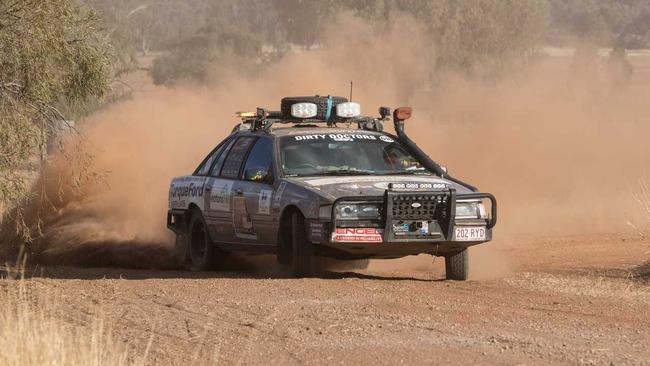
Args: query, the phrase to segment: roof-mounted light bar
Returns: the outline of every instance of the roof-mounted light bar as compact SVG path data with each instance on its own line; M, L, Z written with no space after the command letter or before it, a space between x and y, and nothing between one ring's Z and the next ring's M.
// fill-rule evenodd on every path
M336 113L338 117L343 118L350 118L357 117L361 115L361 108L360 104L353 102L348 102L344 103L341 103L336 106Z
M318 108L316 104L312 103L296 103L291 106L291 115L296 118L306 119L307 118L312 118L317 116Z

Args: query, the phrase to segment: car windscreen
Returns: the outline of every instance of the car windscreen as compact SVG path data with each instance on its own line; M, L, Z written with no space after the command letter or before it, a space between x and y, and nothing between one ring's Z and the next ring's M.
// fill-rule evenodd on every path
M280 143L282 169L286 176L342 175L385 174L431 174L412 155L408 153L406 148L389 136L359 133L343 134L323 134L285 136L281 138Z

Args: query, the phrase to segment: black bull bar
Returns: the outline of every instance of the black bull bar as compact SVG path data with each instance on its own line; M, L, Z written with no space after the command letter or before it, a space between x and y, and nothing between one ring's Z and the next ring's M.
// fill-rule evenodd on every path
M439 194L443 193L447 194L449 198L448 216L444 219L448 221L448 225L445 224L447 233L446 237L449 238L454 226L455 219L456 201L461 200L481 200L486 199L490 200L491 205L490 209L491 213L489 219L486 223L486 229L491 229L497 224L497 201L494 195L490 193L484 193L480 192L459 194L456 193L455 188L443 191L398 191L399 194L412 195ZM331 211L332 223L332 231L337 229L336 206L342 202L359 203L376 203L381 204L383 208L381 217L380 218L382 226L385 229L389 220L390 213L386 212L388 204L388 198L389 192L396 192L387 190L384 196L354 196L340 197L333 202Z

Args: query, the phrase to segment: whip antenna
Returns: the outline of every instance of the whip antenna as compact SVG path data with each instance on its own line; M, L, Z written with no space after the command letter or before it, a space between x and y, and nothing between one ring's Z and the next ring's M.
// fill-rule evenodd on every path
M349 101L352 102L352 98L353 86L353 82L351 79L350 84L350 96Z

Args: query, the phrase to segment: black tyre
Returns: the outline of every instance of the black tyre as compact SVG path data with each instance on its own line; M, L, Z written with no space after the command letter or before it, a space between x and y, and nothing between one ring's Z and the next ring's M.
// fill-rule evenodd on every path
M314 118L323 120L327 119L328 104L330 104L327 99L331 98L331 107L329 120L333 122L337 120L336 112L335 108L337 104L348 102L347 98L334 96L305 96L301 97L286 97L281 100L281 111L284 118L288 119L292 119L291 112L291 105L298 103L313 103L317 105L317 114Z
M177 267L184 268L188 268L189 258L189 235L185 233L177 233L176 236L174 251L174 263Z
M207 231L207 227L199 211L195 211L192 215L189 222L189 233L187 241L187 248L188 253L186 263L186 267L193 271L202 271L214 269L219 260L223 258L223 254L219 248L213 244Z
M314 273L314 244L307 240L304 218L299 212L293 212L291 219L291 245L292 249L291 262L291 272L294 277L311 277Z
M292 262L292 242L293 238L292 225L292 220L290 216L282 219L280 223L280 235L278 239L278 245L276 255L276 259L279 264L284 267L290 266Z
M468 279L469 269L469 264L468 249L464 249L464 250L458 253L451 255L445 256L446 280L456 280L463 281Z

